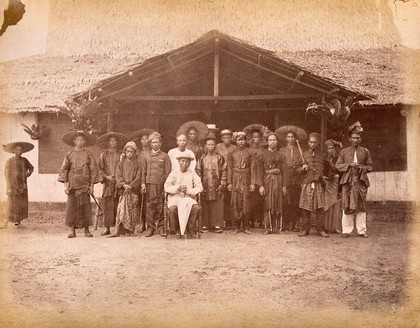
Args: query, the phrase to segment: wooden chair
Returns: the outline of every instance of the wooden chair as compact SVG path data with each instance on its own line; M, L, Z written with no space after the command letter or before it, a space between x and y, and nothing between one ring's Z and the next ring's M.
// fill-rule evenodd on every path
M163 209L164 216L164 235L166 240L168 236L168 232L170 229L170 223L168 219L169 208L167 203L168 195L169 194L165 193L164 198L164 211ZM201 234L202 218L201 197L201 193L197 194L197 201L199 208L198 217L198 221L197 219L196 224L195 235L199 238L197 239L201 239ZM180 238L182 237L181 235Z

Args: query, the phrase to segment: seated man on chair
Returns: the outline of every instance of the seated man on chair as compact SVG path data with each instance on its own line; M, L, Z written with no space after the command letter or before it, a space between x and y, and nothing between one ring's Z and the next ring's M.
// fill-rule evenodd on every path
M185 231L188 239L192 238L193 234L195 231L195 224L199 214L199 206L196 200L197 194L203 191L202 183L199 177L194 171L189 168L191 161L193 158L187 155L182 155L177 158L181 170L173 170L169 175L164 185L165 192L168 193L168 214L171 227L179 235L183 235Z

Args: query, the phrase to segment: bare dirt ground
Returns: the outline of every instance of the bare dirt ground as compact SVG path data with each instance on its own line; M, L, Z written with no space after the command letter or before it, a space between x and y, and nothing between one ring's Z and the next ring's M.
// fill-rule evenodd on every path
M278 235L262 236L262 230L254 229L252 235L236 234L226 231L222 234L207 233L199 240L179 240L172 236L166 240L160 236L107 238L100 236L100 230L94 231L94 238L84 238L81 229L76 239L68 239L66 227L53 215L36 215L23 222L23 227L0 230L1 272L0 327L326 327L418 327L420 323L411 288L420 282L418 271L410 263L411 245L409 231L418 230L420 223L373 221L368 222L369 238L365 239L354 236L344 239L333 233L329 239L318 237L315 233L303 238L289 232Z

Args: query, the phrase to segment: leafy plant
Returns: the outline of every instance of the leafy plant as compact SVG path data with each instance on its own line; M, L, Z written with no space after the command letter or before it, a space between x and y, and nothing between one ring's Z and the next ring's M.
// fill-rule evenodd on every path
M327 122L327 127L329 134L334 140L341 141L345 135L345 128L346 122L355 104L354 99L352 96L347 97L343 104L336 98L327 101L324 96L321 101L321 104L313 103L309 103L306 110L305 114L305 118L310 115L312 115L321 119L325 119Z

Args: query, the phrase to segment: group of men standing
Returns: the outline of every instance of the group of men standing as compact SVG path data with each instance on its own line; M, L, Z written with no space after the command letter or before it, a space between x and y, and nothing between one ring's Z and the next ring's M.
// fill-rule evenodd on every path
M93 185L99 182L103 183L102 208L104 219L104 229L101 234L116 237L122 234L133 234L138 225L148 238L156 232L163 236L172 233L191 237L200 229L203 233L211 230L217 233L233 228L235 233L251 233L250 228L257 227L264 228L264 235L284 230L299 231L297 227L298 219L302 216L302 224L299 236L309 235L311 213L315 212L317 233L323 237L328 237L324 225L324 201L325 185L333 171L341 176L340 185L343 206L342 223L342 237L348 237L353 229L353 216L356 215L356 227L359 236L366 237L366 222L365 201L369 181L366 174L373 169L369 150L359 146L363 129L358 122L349 128L351 146L342 150L335 162L328 161L326 156L320 149L320 134L311 132L308 141L308 150L303 152L300 143L308 137L303 130L294 126L281 127L274 132L259 124L253 124L236 133L227 128L219 132L222 142L217 143L217 127L197 121L184 123L177 131L177 147L166 153L161 150L162 137L158 132L148 129L138 130L131 142L123 133L110 132L97 139L84 131L72 131L63 136L63 141L74 148L66 153L58 178L63 183L67 196L66 224L71 228L68 238L76 237L76 229L84 228L86 237L92 236L89 230L92 220L90 198L93 194ZM8 195L12 196L14 179L8 176L13 172L18 175L20 170L14 170L9 159L6 169ZM96 144L105 149L97 161L85 147ZM23 146L11 144L5 148L20 158ZM165 213L169 218L170 228L167 232L163 220ZM199 228L195 225L201 211L203 221ZM16 205L13 197L8 197L12 208ZM279 142L286 142L286 147L279 148ZM23 218L9 217L18 222ZM115 231L111 234L110 228L115 226Z

